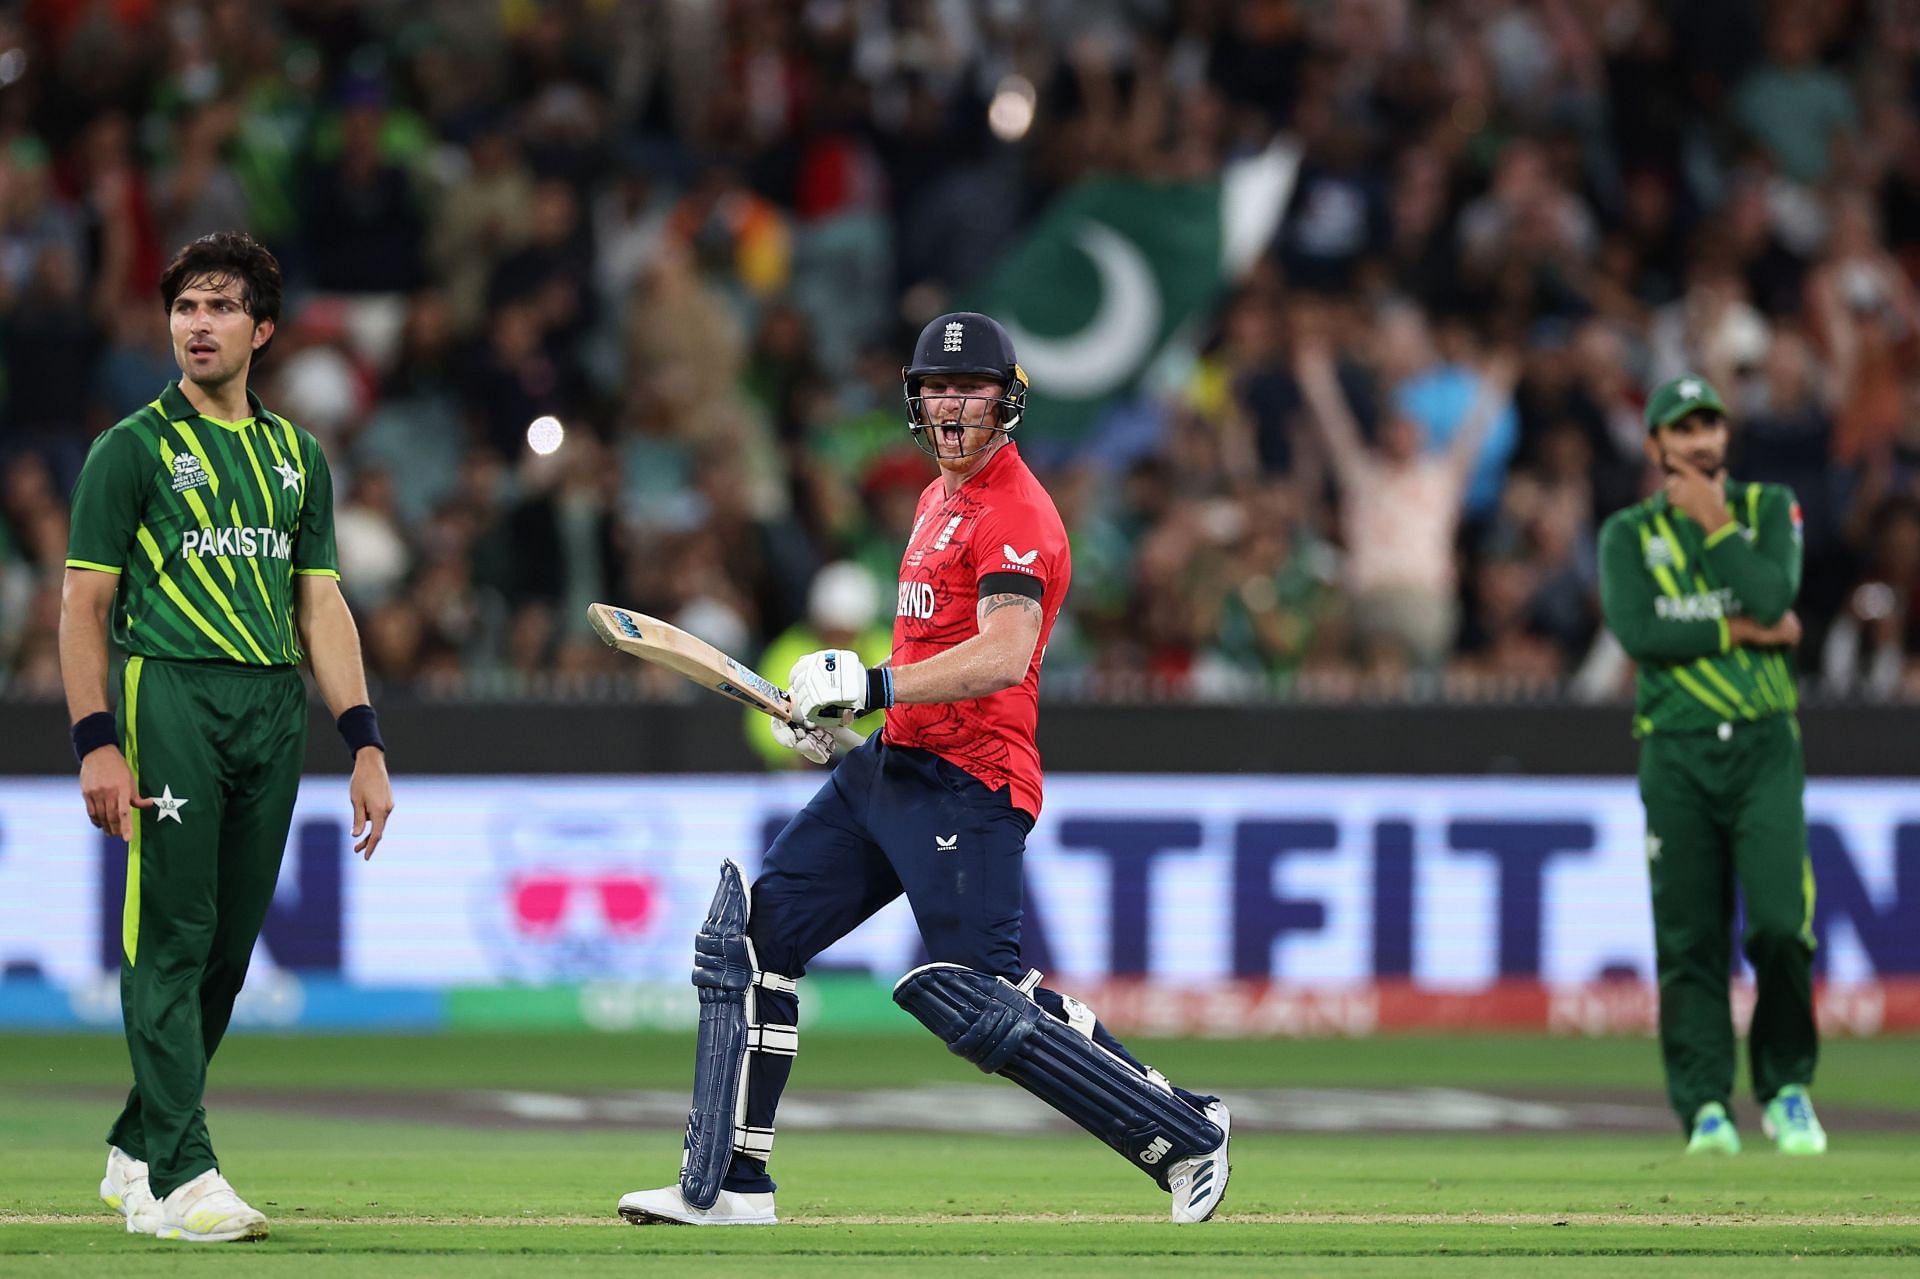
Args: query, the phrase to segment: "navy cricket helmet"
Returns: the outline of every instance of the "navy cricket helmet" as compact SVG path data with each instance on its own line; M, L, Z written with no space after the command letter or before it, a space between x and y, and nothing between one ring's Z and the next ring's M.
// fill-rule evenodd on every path
M1029 384L1027 375L1016 360L1012 339L1000 324L986 315L972 312L957 312L940 316L924 327L916 343L911 362L902 371L910 428L918 445L931 455L938 455L925 436L929 423L920 388L923 380L934 375L971 374L985 376L1001 382L1004 388L998 397L989 397L999 408L999 420L992 429L1008 434L1021 422Z

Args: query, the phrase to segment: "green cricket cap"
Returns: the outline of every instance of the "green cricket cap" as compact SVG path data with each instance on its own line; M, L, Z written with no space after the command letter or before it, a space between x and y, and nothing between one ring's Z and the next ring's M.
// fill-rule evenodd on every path
M1650 396L1645 409L1645 423L1649 433L1672 423L1697 410L1711 410L1724 417L1729 416L1725 405L1714 388L1707 380L1694 374L1684 374L1660 384Z

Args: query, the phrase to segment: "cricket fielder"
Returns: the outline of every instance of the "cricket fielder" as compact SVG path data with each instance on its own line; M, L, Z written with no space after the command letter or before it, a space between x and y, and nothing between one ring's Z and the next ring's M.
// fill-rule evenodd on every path
M60 620L60 656L83 795L92 824L129 841L119 986L135 1085L111 1131L102 1199L126 1216L128 1230L201 1243L264 1238L268 1223L221 1175L202 1110L207 1068L224 1035L278 877L306 748L307 694L298 666L304 655L351 751L355 850L371 857L393 805L382 743L367 693L355 625L338 589L330 471L315 437L268 411L246 385L252 365L272 340L281 300L280 268L270 253L245 233L215 233L185 246L164 272L160 289L181 378L95 441L75 487ZM108 630L127 655L116 713L108 710Z
M1689 1135L1688 1152L1738 1153L1740 1141L1728 1111L1736 1067L1729 1001L1731 926L1736 882L1745 906L1744 952L1756 975L1757 996L1749 1032L1750 1073L1766 1131L1785 1154L1819 1154L1827 1143L1808 1096L1818 1053L1811 982L1813 886L1803 805L1804 771L1791 652L1801 634L1792 606L1801 583L1800 508L1785 486L1735 482L1724 473L1730 428L1724 403L1706 380L1689 374L1658 386L1645 408L1647 454L1667 475L1661 491L1609 518L1600 535L1602 606L1607 624L1639 666L1635 720L1660 991L1660 1038L1671 1103Z
M1071 578L1068 541L1056 508L1010 441L1023 412L1027 383L1005 329L984 314L946 314L926 326L903 373L910 433L941 471L923 492L901 566L890 662L868 669L851 650L811 652L794 664L789 686L798 725L772 723L778 741L824 764L833 744L820 725L884 707L884 728L844 758L817 794L775 839L750 893L730 861L696 941L694 981L702 1001L693 1096L679 1184L623 1196L619 1213L633 1223L774 1224L774 1182L767 1173L776 1108L797 1051L797 984L813 958L897 896L906 894L932 962L902 977L893 997L955 1053L1025 1088L1093 1133L1171 1193L1174 1222L1202 1222L1215 1212L1227 1183L1229 1111L1218 1099L1182 1091L1131 1057L1083 1003L1045 988L1020 962L1023 845L1041 805L1042 772L1035 742L1039 664Z

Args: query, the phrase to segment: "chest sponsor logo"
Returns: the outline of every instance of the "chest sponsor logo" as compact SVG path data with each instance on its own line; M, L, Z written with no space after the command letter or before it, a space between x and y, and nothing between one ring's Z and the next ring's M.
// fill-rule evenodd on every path
M217 555L251 557L262 556L286 561L291 558L291 533L263 526L188 529L182 534L180 552L182 556L208 556Z
M171 489L177 493L209 485L212 477L201 465L197 456L191 453L176 454L172 464Z
M898 584L898 599L896 616L926 620L933 617L936 603L934 590L931 582L917 581L903 581Z
M1663 620L1686 621L1717 620L1733 616L1736 611L1732 591L1726 587L1714 591L1677 597L1661 596L1655 598L1655 614Z

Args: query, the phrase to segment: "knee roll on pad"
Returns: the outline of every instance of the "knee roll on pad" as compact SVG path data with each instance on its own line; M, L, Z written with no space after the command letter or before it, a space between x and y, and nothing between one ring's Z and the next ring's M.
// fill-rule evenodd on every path
M750 912L750 894L737 863L726 860L706 919L696 937L693 978L700 1004L693 1097L686 1134L680 1180L686 1201L704 1210L715 1203L734 1151L765 1159L772 1149L773 1129L746 1125L747 1063L750 1052L793 1057L797 1052L797 1026L762 1022L758 1014L755 988L793 992L795 979L761 970L746 930Z
M1166 1189L1168 1171L1179 1161L1214 1149L1225 1137L1219 1128L1177 1095L1158 1074L1144 1074L1091 1040L1090 1035L1046 1012L1027 991L1039 978L1036 972L1020 985L957 964L934 963L909 971L894 988L894 999L955 1052L987 1072L1007 1077L1096 1136Z

